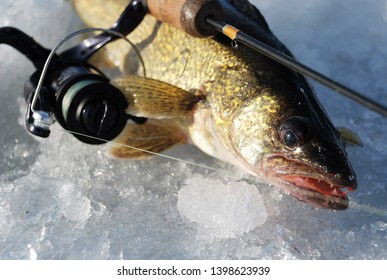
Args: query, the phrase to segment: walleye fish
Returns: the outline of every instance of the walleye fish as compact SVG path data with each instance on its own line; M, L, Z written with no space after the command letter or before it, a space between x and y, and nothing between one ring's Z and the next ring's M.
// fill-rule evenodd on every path
M348 208L347 190L355 190L357 186L356 176L348 159L342 135L332 124L303 76L242 45L236 49L231 47L230 40L221 34L209 39L194 38L167 24L159 22L149 14L137 29L128 36L140 53L146 70L146 77L141 76L142 72L139 56L124 42L115 42L108 45L104 51L105 57L119 67L124 75L111 82L124 92L129 104L127 113L149 119L143 125L129 124L115 141L153 152L161 152L177 143L192 143L209 155L232 164L270 184L281 187L300 200L315 206L338 210ZM225 21L287 55L292 56L288 49L274 36L260 12L246 0L221 1ZM73 0L77 12L88 25L95 27L111 27L129 1ZM149 153L114 145L109 149L112 156L122 158L135 158L148 157ZM355 137L346 131L347 138Z

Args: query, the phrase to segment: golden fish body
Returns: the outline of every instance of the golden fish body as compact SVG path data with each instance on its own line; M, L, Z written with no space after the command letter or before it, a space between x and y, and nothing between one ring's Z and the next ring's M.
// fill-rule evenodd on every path
M349 202L341 187L356 188L355 175L347 158L343 141L321 108L311 89L303 77L243 46L235 50L225 38L205 39L194 38L171 26L158 22L150 16L146 16L142 23L128 37L140 53L146 70L146 78L140 77L142 73L140 58L135 50L122 41L109 44L106 48L107 57L127 75L111 82L123 91L129 102L128 113L149 118L145 125L129 125L117 141L154 152L159 152L176 143L191 142L210 155L230 163L261 179L284 188L301 200L317 206L335 209L346 209ZM239 24L230 13L230 9L250 19L242 25L253 35L290 56L289 51L274 37L260 13L245 0L234 1L220 1L224 7L226 20L235 26ZM87 24L94 27L110 27L127 5L127 1L73 0L78 13ZM114 147L111 154L120 157L142 157L144 153L131 151L121 147Z
M256 75L257 70L246 64L246 57L241 58L236 55L241 51L231 49L229 45L224 45L214 40L192 38L179 30L167 24L161 24L151 16L146 16L143 22L128 38L139 50L145 65L147 77L165 82L185 90L205 95L205 101L198 103L195 109L195 117L192 116L191 125L187 127L188 120L184 119L183 123L194 143L213 156L222 158L224 150L221 145L231 148L229 136L230 125L234 118L235 112L244 101L253 97L259 97L257 103L266 104L266 109L274 113L276 108L273 97L265 94L263 85L257 80ZM79 1L73 1L79 12L89 26L110 27L125 7L127 1ZM140 60L134 50L128 50L128 43L120 41L107 46L107 53L114 64L120 67L122 72L129 75L137 74L141 75ZM250 51L247 58L253 61L258 59L255 54ZM265 116L264 112L257 114L261 119ZM258 63L262 63L263 57L259 56ZM105 16L107 10L109 16ZM250 50L244 49L245 53ZM218 141L223 142L220 146ZM271 107L269 103L274 103ZM140 111L137 115L141 115Z

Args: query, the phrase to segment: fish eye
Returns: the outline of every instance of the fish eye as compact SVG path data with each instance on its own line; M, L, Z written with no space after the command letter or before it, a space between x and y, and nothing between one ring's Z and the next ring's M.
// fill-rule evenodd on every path
M290 129L285 130L281 131L281 138L286 146L291 148L297 146L299 142L299 139L294 131Z
M311 124L309 120L303 117L295 116L296 117L291 117L285 120L280 126L278 131L279 133L279 137L282 143L289 148L294 148L303 144L310 138L311 132Z

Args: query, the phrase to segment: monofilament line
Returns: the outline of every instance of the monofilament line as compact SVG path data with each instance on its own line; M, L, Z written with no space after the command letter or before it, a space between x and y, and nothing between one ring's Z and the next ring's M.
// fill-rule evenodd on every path
M201 164L195 162L182 159L155 152L150 151L132 146L130 145L119 143L114 141L110 141L100 138L69 130L68 130L61 128L54 128L57 130L86 137L97 140L103 141L107 143L127 148L132 149L161 157L168 159L174 160L180 162L195 166L202 168L211 170L215 171L219 171L222 169L212 167L207 165Z
M87 137L98 140L105 141L106 143L110 143L119 146L140 151L168 159L184 163L206 169L216 171L221 171L221 169L212 167L207 165L201 164L195 162L182 159L155 152L150 151L139 148L133 146L120 143L114 141L110 141L96 137L91 136L61 128L54 128L56 130L72 134L76 134L82 136ZM351 199L350 204L350 209L354 209L360 211L365 212L383 217L387 217L387 209L378 208L367 204L359 203ZM250 177L258 181L259 184L263 184L267 185L267 183L261 180L256 177ZM249 182L252 184L256 184L256 182Z
M376 215L384 217L387 217L387 209L385 209L377 207L367 204L357 202L352 199L350 202L350 208L365 212Z

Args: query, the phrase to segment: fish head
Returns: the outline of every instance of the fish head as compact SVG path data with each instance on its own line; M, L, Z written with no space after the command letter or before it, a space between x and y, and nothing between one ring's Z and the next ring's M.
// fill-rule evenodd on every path
M259 95L244 101L232 121L231 136L233 148L238 152L239 158L247 168L249 173L258 177L271 184L283 188L296 198L311 205L336 210L343 210L348 208L348 199L345 190L355 190L357 186L356 176L350 163L345 148L345 144L339 133L332 124L326 114L313 95L306 98L301 91L301 99L293 93L273 93L273 90L265 90Z

